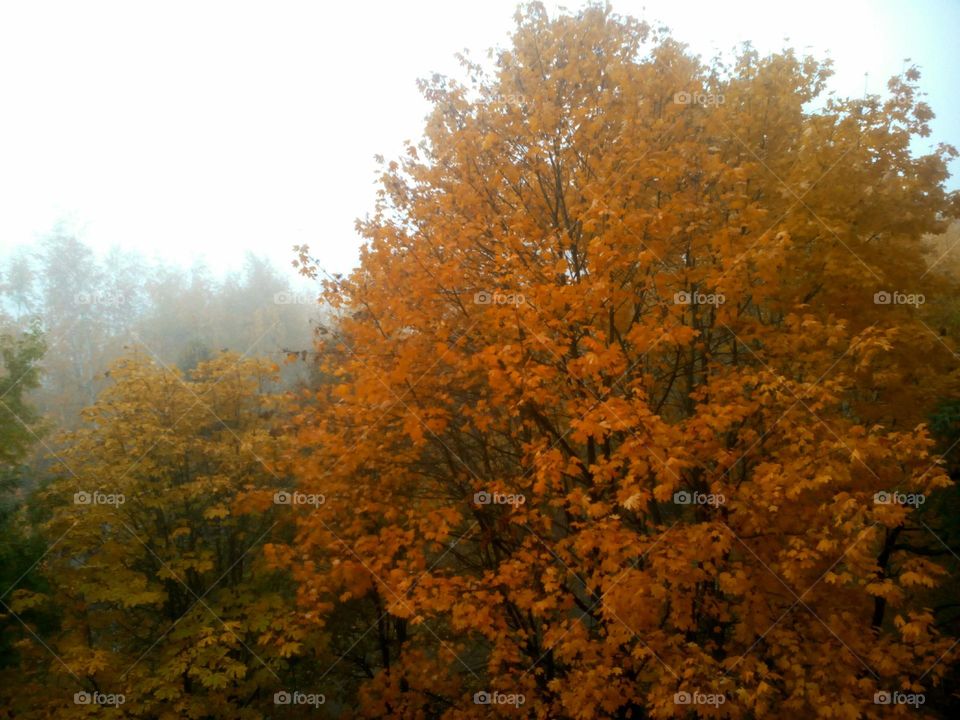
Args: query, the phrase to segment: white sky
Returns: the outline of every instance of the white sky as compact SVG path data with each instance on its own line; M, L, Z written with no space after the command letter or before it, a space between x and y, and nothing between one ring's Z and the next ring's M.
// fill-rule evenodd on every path
M213 0L14 2L0 4L0 253L43 236L59 220L67 220L86 242L103 251L114 244L188 265L200 253L216 269L238 268L247 249L288 266L293 243L309 243L330 271L347 271L355 264L359 242L352 221L373 208L374 154L399 155L403 139L417 139L426 109L414 81L435 71L456 75L455 52L467 47L479 59L491 45L504 45L516 4L511 0L451 0L310 2ZM865 71L870 92L878 92L909 56L923 68L922 84L936 113L933 140L960 144L960 111L956 31L960 26L959 0L758 2L655 0L619 0L614 10L669 24L678 38L705 55L750 38L761 51L778 49L787 35L794 46L832 54L838 74L834 86L842 94L862 95Z

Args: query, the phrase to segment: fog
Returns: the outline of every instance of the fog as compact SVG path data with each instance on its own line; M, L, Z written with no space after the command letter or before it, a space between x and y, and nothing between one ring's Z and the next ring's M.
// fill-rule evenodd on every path
M283 270L290 266L292 244L310 244L330 272L346 272L356 264L360 241L352 224L372 210L377 153L390 158L402 154L404 140L418 141L427 109L415 81L436 72L456 77L463 75L454 54L468 48L472 58L486 62L486 49L504 44L512 24L514 2L282 2L277 5L243 2L138 4L98 1L9 3L0 10L0 190L0 255L38 240L63 223L100 254L115 246L189 267L200 255L215 272L241 269L247 251L266 257ZM844 96L880 92L909 56L924 72L924 87L938 115L925 145L955 139L960 123L954 29L960 25L960 5L948 0L913 3L820 0L789 8L766 2L723 3L626 0L615 5L616 11L669 25L692 50L707 57L748 40L765 53L784 42L837 61L831 87Z
M0 720L345 718L601 720L960 717L960 242L958 1L619 0L611 5L422 0L408 2L43 0L0 5Z

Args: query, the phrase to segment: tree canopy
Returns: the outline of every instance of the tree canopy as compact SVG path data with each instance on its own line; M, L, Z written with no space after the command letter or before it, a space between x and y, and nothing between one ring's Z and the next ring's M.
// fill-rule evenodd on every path
M56 241L73 266L45 286L50 321L88 323L67 354L82 380L99 361L97 339L132 324L153 333L127 348L90 390L80 421L56 437L27 515L43 543L4 595L2 717L258 718L309 717L483 718L833 718L948 717L957 708L958 588L958 276L953 244L960 201L945 189L952 146L912 151L933 117L913 66L891 80L885 94L843 99L827 93L831 64L787 49L767 56L746 45L729 58L700 59L663 29L595 5L552 17L535 3L519 9L510 44L483 63L463 57L464 79L434 76L420 83L431 108L422 139L382 166L375 211L357 224L365 240L359 267L346 277L325 275L310 246L296 246L295 267L323 284L324 321L312 352L286 346L279 353L313 363L307 382L283 385L278 364L247 348L220 353L210 343L223 322L254 318L254 336L277 321L277 278L253 262L241 287L224 282L212 304L201 273L123 291L144 301L113 316L69 310L87 254L75 242ZM24 390L37 385L43 338L37 333L1 343L0 394L18 374ZM8 269L9 307L30 308L39 302L17 261ZM33 441L3 418L0 463L18 462ZM26 428L37 420L19 390L6 400ZM165 343L178 350L179 364L142 349Z
M880 717L875 693L937 691L955 640L936 627L928 596L946 570L924 551L938 544L910 512L925 498L950 485L923 424L937 399L955 388L956 357L931 325L935 302L949 300L950 282L926 269L921 238L944 230L957 204L942 188L952 147L914 158L909 140L926 134L931 111L920 99L915 68L890 82L888 97L823 98L830 65L788 51L764 57L747 46L730 62L702 63L664 32L598 7L552 19L535 5L520 13L512 46L497 55L494 73L465 60L468 84L437 76L422 85L433 106L423 141L384 168L378 211L359 226L368 241L357 273L328 285L327 300L341 311L336 336L322 344L328 372L340 381L321 390L298 424L299 441L311 451L298 470L300 485L328 493L324 513L303 517L287 560L306 590L305 612L320 602L353 606L377 624L356 655L377 660L373 676L359 685L365 715L481 717L492 709L474 702L475 692L525 697L520 713L540 717Z

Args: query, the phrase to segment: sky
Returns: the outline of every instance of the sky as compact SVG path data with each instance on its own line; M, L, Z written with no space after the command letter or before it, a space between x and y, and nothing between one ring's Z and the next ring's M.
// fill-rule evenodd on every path
M513 0L295 1L192 0L47 2L0 3L0 256L14 247L35 242L60 223L101 253L113 245L186 266L202 257L215 271L238 269L248 250L289 267L293 244L308 243L329 272L347 272L356 264L360 242L353 221L373 210L376 154L398 156L406 139L417 141L428 108L416 89L416 79L436 72L457 75L456 53L466 48L479 59L490 46L505 46L517 4ZM749 39L763 53L789 45L834 59L836 74L831 87L844 96L883 91L889 76L901 72L908 57L922 68L921 83L936 114L931 141L960 145L960 67L955 30L960 27L960 0L809 0L803 3L664 0L622 0L611 3L617 12L667 24L677 38L705 57Z

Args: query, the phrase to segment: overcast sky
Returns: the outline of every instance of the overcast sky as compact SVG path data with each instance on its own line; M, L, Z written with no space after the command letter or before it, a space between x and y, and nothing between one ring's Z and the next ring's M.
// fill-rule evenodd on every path
M293 243L309 243L331 271L347 271L355 264L359 242L352 222L373 208L374 154L398 155L404 139L417 139L426 109L414 81L435 71L456 74L455 52L469 47L475 56L506 41L516 3L510 0L452 0L311 2L207 0L30 2L0 4L0 253L43 236L60 220L100 251L114 244L189 265L199 253L216 269L237 268L248 249L288 266ZM932 140L960 144L960 83L956 32L960 25L960 0L758 2L654 0L614 1L615 11L667 23L678 38L706 56L749 38L762 52L780 48L786 36L792 45L835 58L837 74L833 87L842 94L863 95L865 79L871 93L883 90L888 77L901 71L907 56L922 67L922 84L936 113Z

